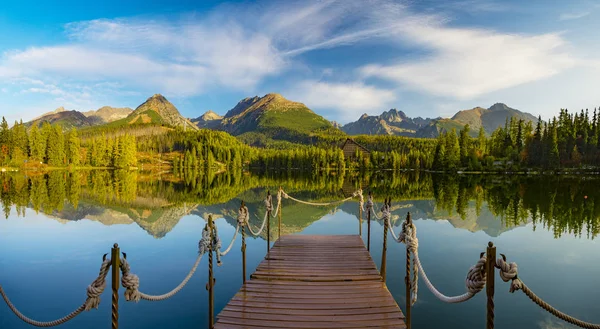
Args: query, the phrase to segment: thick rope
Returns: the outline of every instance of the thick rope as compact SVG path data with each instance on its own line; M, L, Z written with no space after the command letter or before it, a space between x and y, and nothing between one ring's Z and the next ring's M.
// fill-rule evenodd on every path
M246 213L247 219L246 217L247 226L251 234L255 236L259 236L263 230L265 226L266 222L268 218L268 212L265 212L263 222L258 232L253 231L251 227L248 222L249 218L248 219L249 215Z
M105 280L111 265L111 259L104 259L98 276L87 289L87 299L80 307L66 316L56 320L47 322L42 322L31 319L22 314L12 303L4 291L0 284L0 293L11 311L21 320L31 325L38 327L54 327L65 323L76 317L83 311L87 311L98 308L100 301L100 296L106 288L106 282Z
M396 242L401 242L400 237L396 235L391 224L391 212L389 206L385 206L381 209L382 213L382 216L385 221L387 221L388 226L390 229L391 234L393 238ZM403 231L404 229L405 223L404 225L403 223Z
M354 197L358 196L359 198L359 207L364 213L365 208L364 207L364 197L362 191L362 189L360 189L353 193L353 195Z
M485 257L481 257L476 264L469 269L465 281L467 292L461 295L455 296L447 296L438 291L428 278L421 263L418 252L418 240L416 236L416 226L412 223L408 224L405 220L403 224L403 230L399 236L399 241L405 243L413 255L414 261L428 289L440 300L447 303L459 303L464 302L470 299L484 288L486 282L485 269L486 259ZM414 300L416 301L416 296L413 296Z
M151 301L162 301L172 297L185 287L188 282L194 274L201 261L203 255L210 248L211 238L210 232L205 228L202 234L202 238L199 243L199 254L194 265L188 274L179 285L169 292L161 295L151 295L143 293L139 291L139 278L137 275L130 273L130 266L126 258L121 258L122 286L126 289L125 294L125 300L130 301L139 302L140 299Z
M520 290L535 303L543 309L560 319L582 328L593 329L600 329L600 324L594 324L577 319L558 310L540 298L523 283L518 276L518 268L515 262L508 263L502 258L497 258L496 265L500 270L500 277L505 282L511 280L510 292L512 293L517 290Z
M218 251L219 256L224 256L228 254L234 244L235 241L238 234L238 233L240 226L239 222L238 221L234 235L229 245L225 251L216 250Z
M283 198L292 200L296 202L308 205L317 206L327 206L334 205L346 202L347 201L352 199L352 198L357 196L356 192L350 197L340 200L327 203L322 203L303 201L290 196L286 193L283 191L281 191Z
M377 206L373 200L373 199L372 195L370 195L367 201L367 207L366 205L367 211L371 211L371 212L375 217L377 220L381 220L383 217L383 213L381 217L377 215L377 214L373 209Z
M265 206L267 211L271 211L272 213L273 208L272 199L272 195L269 194L265 200L264 201Z

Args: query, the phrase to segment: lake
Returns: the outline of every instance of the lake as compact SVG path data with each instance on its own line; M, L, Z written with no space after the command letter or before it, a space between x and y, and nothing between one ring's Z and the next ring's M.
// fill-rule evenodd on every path
M326 202L344 199L361 185L365 193L372 191L379 206L387 196L392 198L392 224L397 234L406 215L410 211L418 231L420 258L431 281L446 295L463 294L465 275L491 240L498 250L519 265L519 277L538 295L562 311L589 322L600 323L600 243L600 178L579 176L439 175L414 172L382 172L345 175L326 173L304 175L291 172L283 172L269 176L239 172L207 175L192 172L180 178L167 173L92 171L73 172L55 171L44 175L0 174L0 197L4 212L0 222L0 283L14 304L26 315L41 321L54 320L74 310L86 299L86 288L97 275L104 254L116 243L127 256L133 272L140 277L140 291L151 294L163 294L179 284L196 260L199 240L209 214L214 216L225 249L235 233L238 208L242 200L248 205L254 230L260 225L265 209L263 202L268 190L274 192L281 186L289 195L299 199ZM207 328L208 296L205 286L208 275L206 256L187 286L171 299L160 302L126 302L120 289L120 328ZM283 199L282 234L359 234L358 201L354 199L338 206L310 206ZM483 328L486 320L485 290L464 304L446 304L436 299L420 279L418 299L412 310L413 328ZM572 328L534 305L522 292L509 293L509 283L505 283L496 275L496 328ZM223 258L223 265L215 268L215 317L242 285L240 240L238 236L231 252ZM404 269L405 265L405 246L388 238L387 286L400 306L405 311ZM83 313L62 328L109 328L111 321L110 273L99 309ZM266 232L258 237L247 237L247 270L250 275L266 254ZM381 221L373 220L371 224L371 254L376 264L380 266L383 228ZM22 322L0 300L0 328L31 328ZM277 239L277 218L271 224L271 243ZM366 244L367 222L362 220L362 236Z

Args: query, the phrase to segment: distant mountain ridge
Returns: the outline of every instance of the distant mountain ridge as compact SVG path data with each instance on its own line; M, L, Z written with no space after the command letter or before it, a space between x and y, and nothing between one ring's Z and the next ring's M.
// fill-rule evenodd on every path
M217 128L220 124L223 118L223 116L221 116L211 110L209 110L201 116L197 118L192 120L192 124L193 123L200 128L213 129Z
M113 127L126 126L136 124L166 124L172 126L184 126L196 131L198 127L186 118L181 115L175 106L168 101L165 97L159 94L155 94L140 105L134 110L128 107L118 108L107 106L102 107L97 110L82 112L74 110L68 111L64 107L60 107L53 111L44 114L26 123L27 127L44 122L61 125L64 129L77 128L83 128L96 126L109 125Z
M99 109L94 111L94 110L83 112L84 115L92 120L98 124L102 124L112 122L127 117L133 110L127 107L125 108L116 108L108 106L104 106Z
M60 125L65 129L88 127L94 126L94 121L90 119L78 111L73 110L69 111L64 109L64 107L60 107L54 111L49 112L31 121L25 123L25 127L30 127L34 125L40 126L43 122L47 122L51 124L56 124Z
M460 130L468 123L470 127L470 135L476 137L481 126L487 135L491 134L496 129L504 125L507 118L513 117L518 120L536 122L537 118L531 114L511 108L502 103L496 103L487 109L480 107L476 107L472 109L459 111L451 118L443 118L439 117L434 119L417 117L418 118L410 118L402 111L392 109L377 116L371 116L364 114L356 121L344 125L341 129L349 135L394 135L411 137L434 138L444 131L449 131L452 129Z
M474 137L477 136L479 130L482 126L486 134L490 135L495 130L499 127L504 126L507 119L515 118L517 120L523 120L526 122L536 122L537 118L531 114L514 109L509 107L505 104L501 103L496 103L487 109L480 107L476 107L472 109L459 111L451 119L441 119L433 121L427 126L417 132L416 137L435 138L443 131L449 131L453 128L458 130L463 128L468 123L470 127L470 135Z
M391 109L377 116L371 116L364 114L360 117L358 121L352 122L345 125L340 129L350 135L360 135L364 134L369 135L389 135L410 136L414 136L419 129L430 123L433 119L417 117L413 119L408 117L403 111L399 111L396 109Z

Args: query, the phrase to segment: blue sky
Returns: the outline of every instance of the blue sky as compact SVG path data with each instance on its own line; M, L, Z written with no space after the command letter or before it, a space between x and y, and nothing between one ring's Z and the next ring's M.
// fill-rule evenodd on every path
M526 1L463 0L455 1L414 0L401 1L383 0L226 2L210 1L101 1L97 2L4 0L0 12L0 113L10 121L22 118L28 120L59 107L86 111L106 105L134 108L155 93L162 93L187 117L196 117L210 109L222 115L244 97L277 92L289 99L302 102L328 119L344 123L355 120L363 113L378 114L391 108L402 110L410 116L450 116L457 111L477 106L488 107L497 102L547 118L557 113L560 108L575 110L600 106L600 33L600 1Z

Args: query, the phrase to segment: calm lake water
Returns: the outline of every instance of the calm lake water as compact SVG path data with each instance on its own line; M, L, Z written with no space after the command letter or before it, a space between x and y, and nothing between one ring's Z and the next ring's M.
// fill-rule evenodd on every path
M600 323L600 180L594 177L514 176L446 176L412 173L377 173L345 177L333 175L302 176L286 172L274 178L244 173L213 175L188 174L184 179L164 174L95 171L74 173L54 172L47 175L0 174L0 193L4 216L0 218L0 283L15 304L24 314L41 321L53 320L70 312L85 300L86 288L97 275L103 256L116 241L127 255L133 272L140 277L140 291L151 294L161 294L172 289L186 276L196 259L198 241L209 214L213 214L225 249L233 237L238 209L242 199L249 205L252 226L260 225L265 210L262 202L267 190L276 191L279 185L296 198L321 202L343 199L359 186L372 191L380 205L386 196L392 197L394 231L399 232L402 221L410 211L418 230L420 256L429 278L447 296L464 293L464 276L491 240L498 251L519 264L519 277L541 297L564 312L589 322ZM203 258L198 270L185 288L171 299L161 302L125 302L121 288L120 328L207 328L207 258ZM283 200L283 234L359 234L358 203L354 200L337 207L313 207ZM462 304L446 304L436 299L420 280L418 300L413 310L413 328L483 328L485 323L485 292ZM509 293L509 285L496 277L496 328L572 328L540 309L521 292ZM215 269L215 314L221 310L242 284L240 240L239 236L232 250ZM388 238L388 287L401 308L405 310L404 266L406 247ZM61 328L110 328L110 274L100 308L82 314ZM251 274L266 254L266 238L265 234L257 238L247 238L247 271ZM376 265L380 265L383 232L381 222L373 221L371 227L371 252ZM22 322L0 300L0 328L31 328ZM274 219L271 232L271 242L277 238L277 223ZM367 223L362 221L363 239L366 243Z

